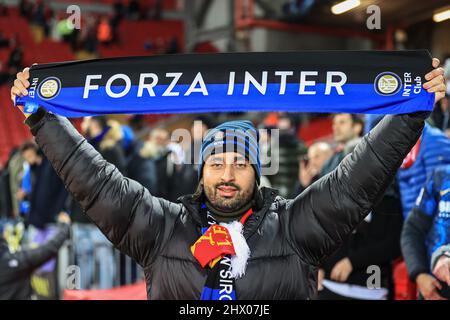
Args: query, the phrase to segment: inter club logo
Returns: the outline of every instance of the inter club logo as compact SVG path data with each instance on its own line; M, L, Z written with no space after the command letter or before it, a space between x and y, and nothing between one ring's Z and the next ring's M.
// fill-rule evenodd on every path
M381 95L393 95L397 93L400 89L401 87L401 78L394 73L390 72L383 72L376 77L374 85L375 87L376 92Z

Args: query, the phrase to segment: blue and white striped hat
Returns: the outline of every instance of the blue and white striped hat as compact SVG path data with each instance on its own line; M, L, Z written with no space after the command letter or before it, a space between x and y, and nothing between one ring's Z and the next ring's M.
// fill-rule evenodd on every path
M249 162L253 166L258 184L260 179L261 171L261 167L259 155L259 134L251 122L247 120L238 120L225 122L209 131L203 141L200 152L200 163L198 169L198 178L200 181L202 174L202 170L204 162L210 155L227 152L234 152L242 154Z

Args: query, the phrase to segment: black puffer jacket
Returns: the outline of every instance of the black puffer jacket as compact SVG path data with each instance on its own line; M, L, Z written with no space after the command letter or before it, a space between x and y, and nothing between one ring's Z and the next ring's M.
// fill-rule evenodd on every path
M287 200L277 196L276 191L263 188L263 207L248 218L244 228L251 254L245 277L236 280L236 291L240 299L308 299L316 291L317 265L334 251L380 199L394 176L403 159L421 134L426 114L414 115L388 116L346 157L338 168L314 184L293 200ZM40 111L26 120L38 143L69 190L81 204L89 216L99 227L116 247L136 260L145 270L149 299L199 299L208 271L202 269L190 252L190 247L200 236L201 221L197 205L189 195L181 198L178 204L153 196L138 183L122 176L114 166L106 162L101 156L73 127L67 119Z

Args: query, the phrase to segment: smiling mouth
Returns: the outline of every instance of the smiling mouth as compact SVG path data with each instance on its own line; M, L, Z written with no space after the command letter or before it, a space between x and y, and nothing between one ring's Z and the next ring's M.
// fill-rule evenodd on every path
M230 186L221 186L217 187L218 191L221 196L227 197L231 197L235 195L238 190L237 188Z

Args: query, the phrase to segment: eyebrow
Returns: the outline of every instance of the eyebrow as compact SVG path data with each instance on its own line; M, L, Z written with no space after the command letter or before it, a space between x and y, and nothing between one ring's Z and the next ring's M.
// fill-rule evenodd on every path
M225 160L224 157L216 156L212 156L206 161L209 162L219 161L223 161ZM242 161L246 162L248 160L244 157L242 156L235 156L234 158L234 162Z

